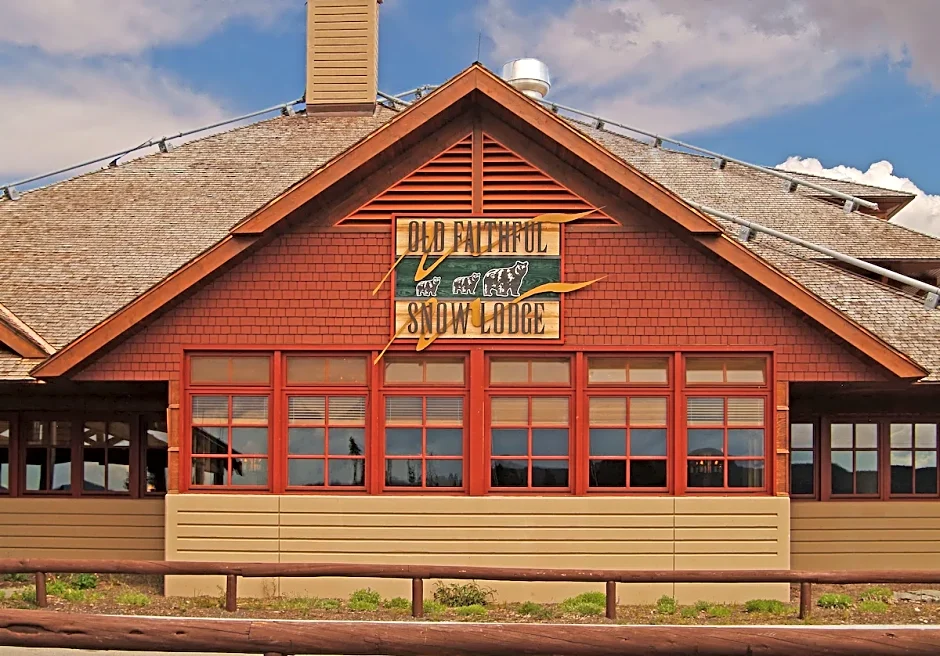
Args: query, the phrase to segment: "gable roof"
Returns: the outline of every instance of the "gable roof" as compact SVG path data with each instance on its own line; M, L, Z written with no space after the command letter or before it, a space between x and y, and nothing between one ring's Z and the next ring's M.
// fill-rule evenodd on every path
M199 282L205 273L249 247L257 235L304 201L312 186L330 178L380 144L404 132L403 125L416 129L443 108L476 90L507 105L591 157L595 164L612 170L686 222L686 229L715 241L723 224L691 209L680 200L678 194L770 224L751 210L759 207L771 213L781 196L794 203L793 212L800 217L810 207L843 216L842 210L802 192L784 195L776 178L729 164L725 171L713 171L710 159L650 147L634 140L573 124L585 136L580 144L566 121L544 110L480 67L472 67L401 115L380 107L372 117L305 116L273 119L187 144L167 154L156 155L24 194L21 200L0 202L0 239L7 231L28 252L17 267L0 273L0 301L11 301L56 346L84 341L90 354L89 328L109 324L111 334L98 333L104 344L134 324L127 310L135 305L147 317L162 306L143 303L159 288L185 289ZM928 370L940 381L940 362L908 340L893 340L894 333L867 315L847 313L825 286L815 289L796 276L749 244L754 257L746 266L762 265L773 279L819 311L829 311L857 339L867 343L875 359L888 359L897 374L915 378ZM940 254L940 242L856 212L850 219L877 222L889 239L903 243L907 257L917 248L935 258ZM787 224L779 229L831 246L841 229L804 237ZM733 253L740 267L745 247L721 236L724 258ZM881 286L833 270L844 286ZM856 245L877 257L896 252L897 245L878 250L877 243ZM896 305L919 306L919 302L901 294L890 301ZM41 242L30 250L28 232L37 232ZM723 195L712 188L716 178L724 180ZM922 371L902 352L922 365ZM656 184L639 171L653 175Z

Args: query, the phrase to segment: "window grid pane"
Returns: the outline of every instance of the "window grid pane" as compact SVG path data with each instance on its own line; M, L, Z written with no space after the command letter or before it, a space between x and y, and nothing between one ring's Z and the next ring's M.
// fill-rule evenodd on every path
M589 476L588 485L590 489L614 489L644 491L661 491L668 488L667 433L666 427L668 399L664 397L591 396L589 400Z
M940 486L938 475L937 424L905 424L892 423L889 427L889 440L890 492L892 496L937 496Z
M569 463L571 435L568 397L493 396L489 399L490 411L490 488L570 489Z
M815 454L814 445L815 425L811 423L793 423L790 427L790 479L791 483L790 490L791 496L815 496Z
M687 488L759 489L765 487L765 444L767 436L764 427L766 402L764 397L687 397L687 447ZM708 358L702 358L702 371L715 371L715 364Z
M830 424L830 495L835 496L877 496L880 492L880 477L878 439L878 425L874 423L852 423L839 422Z
M192 417L190 479L191 485L198 487L214 487L223 486L268 488L268 458L270 435L268 427L270 399L267 395L235 395L194 395L190 397Z
M464 396L432 396L406 397L386 396L385 449L385 487L393 489L408 488L454 490L464 488Z
M360 489L365 487L366 477L366 397L357 395L306 396L292 395L287 398L289 411L287 485L291 489L326 488L335 487Z

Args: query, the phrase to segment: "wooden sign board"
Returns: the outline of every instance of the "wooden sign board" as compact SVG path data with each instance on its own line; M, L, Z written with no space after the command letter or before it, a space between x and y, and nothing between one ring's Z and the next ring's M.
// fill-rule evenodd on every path
M561 255L561 224L510 218L419 218L397 217L395 223L395 254L397 263L393 284L395 332L399 339L417 339L429 336L445 339L560 339L560 294L550 287L562 282Z

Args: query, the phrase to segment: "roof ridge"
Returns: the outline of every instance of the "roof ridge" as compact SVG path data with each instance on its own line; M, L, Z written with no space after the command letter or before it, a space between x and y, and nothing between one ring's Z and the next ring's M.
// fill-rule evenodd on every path
M891 192L899 196L905 197L916 198L917 194L912 193L872 184L860 182L855 180L824 176L801 171L795 171L782 168L779 165L772 167L776 170L792 175L817 179L832 182L841 182L878 190ZM815 190L811 190L819 194L823 193Z

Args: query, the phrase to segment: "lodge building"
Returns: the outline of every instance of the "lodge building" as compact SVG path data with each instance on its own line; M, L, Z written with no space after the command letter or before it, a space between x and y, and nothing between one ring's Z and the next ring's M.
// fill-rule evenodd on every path
M0 556L116 558L261 562L346 562L645 569L899 569L932 567L940 556L940 493L937 463L940 414L940 309L916 289L760 230L743 236L737 223L697 208L703 205L934 285L940 268L940 241L887 221L913 198L900 192L802 176L784 184L770 172L661 147L554 111L476 63L412 104L376 103L377 3L310 0L306 109L237 128L0 200L0 237L8 255L0 281ZM620 588L623 603L674 594L683 602L787 595L786 585L665 585ZM362 581L246 581L241 593L344 595ZM497 584L501 600L569 596L578 584ZM170 576L167 594L217 593L217 580ZM385 594L405 594L405 582L369 582ZM870 209L826 190L866 201Z

